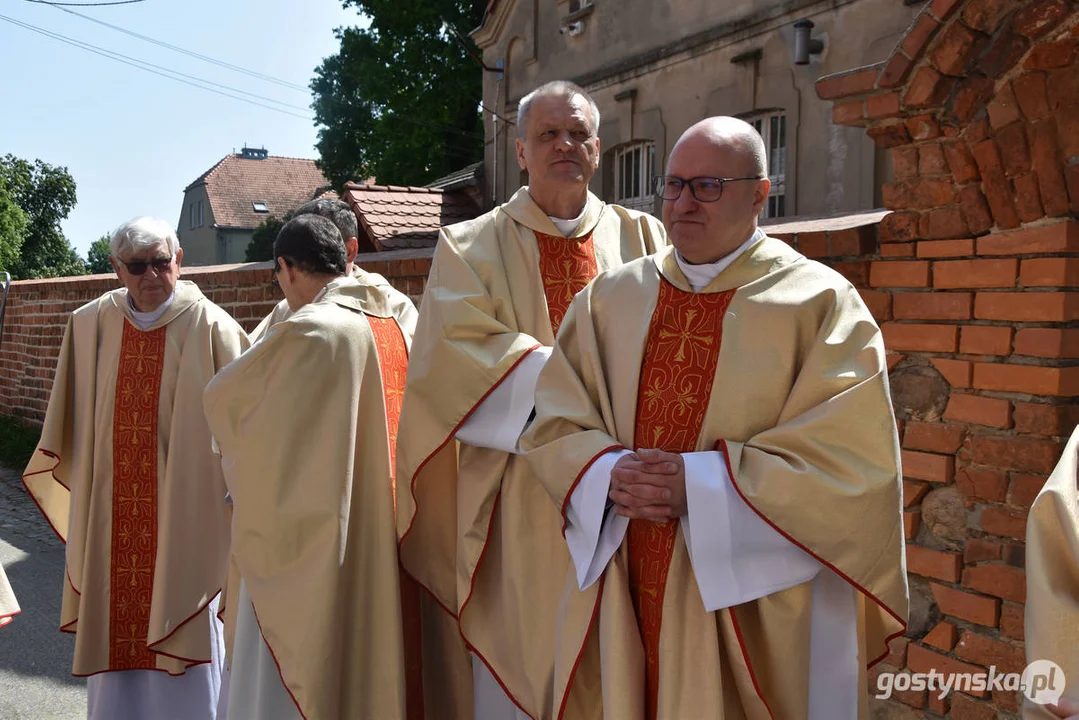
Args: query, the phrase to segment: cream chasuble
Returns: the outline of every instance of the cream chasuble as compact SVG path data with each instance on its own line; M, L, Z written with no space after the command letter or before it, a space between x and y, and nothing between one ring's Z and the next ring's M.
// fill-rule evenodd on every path
M1056 467L1032 505L1028 518L1026 538L1026 568L1027 598L1025 608L1025 639L1027 664L1042 660L1054 662L1062 670L1065 697L1079 701L1079 488L1079 427L1072 434ZM1043 707L1026 700L1023 718L1049 719L1057 717Z
M559 587L571 563L559 536L560 518L522 461L510 453L455 440L457 433L488 396L535 350L550 345L573 297L595 274L658 250L667 243L661 224L651 216L603 203L590 193L584 216L568 241L522 187L508 203L472 221L444 228L437 246L409 366L398 454L397 526L403 564L449 614L457 617L463 638L516 704L535 718L552 716L551 674Z
M277 325L208 386L203 402L218 445L233 506L233 556L255 619L280 678L298 713L308 720L346 718L406 719L406 664L419 653L406 651L406 636L418 642L417 625L402 622L402 596L394 529L392 448L407 359L404 337L387 303L377 302L364 286L352 283L333 288ZM266 673L251 674L241 666L244 628L240 623L230 680L230 718L238 698L258 698L271 690L245 687L245 682L264 682ZM407 717L422 717L422 698L412 696ZM244 710L266 718L255 705L245 704ZM417 677L409 688L422 691ZM419 603L418 592L405 601Z
M576 298L536 390L537 418L521 439L520 447L557 506L565 512L578 483L595 461L621 448L657 447L685 454L688 498L697 455L720 456L739 498L777 533L858 591L854 603L858 627L859 707L851 712L866 718L865 668L887 654L887 640L905 631L908 600L901 519L899 453L880 332L855 291L841 276L767 237L753 245L699 293L692 293L671 249L627 265L598 279ZM564 580L558 620L558 649L554 693L557 717L679 720L683 718L810 718L811 668L822 661L809 639L815 623L813 582L807 580L718 611L708 611L697 582L721 559L686 547L689 527L633 521L599 581L581 590L572 570Z
M0 567L0 627L9 624L12 620L20 611L19 605L2 567Z
M174 674L212 660L210 604L224 584L229 544L229 521L224 482L201 407L201 394L212 376L248 348L247 336L229 315L205 298L194 283L180 280L167 310L144 330L136 327L125 289L113 291L73 312L67 325L40 443L23 476L27 489L66 546L67 568L60 629L76 634L73 674L79 677L118 670L159 670Z
M418 318L418 312L410 298L398 290L382 275L364 270L354 261L351 276L363 286L371 301L387 307L403 333L407 346L410 347ZM281 300L270 314L262 320L259 324L249 335L251 342L255 342L266 333L269 327L291 316L292 312L286 300Z

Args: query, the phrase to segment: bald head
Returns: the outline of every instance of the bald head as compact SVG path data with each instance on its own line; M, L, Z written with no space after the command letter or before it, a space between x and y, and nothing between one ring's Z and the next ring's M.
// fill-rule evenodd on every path
M753 126L746 122L737 118L725 116L718 116L705 119L690 127L681 137L672 151L672 155L684 142L695 146L708 145L727 150L731 158L737 159L739 167L728 172L727 176L739 175L768 176L766 150L763 139Z
M672 200L664 199L663 220L671 241L684 259L692 263L713 263L731 253L752 236L757 226L757 218L768 196L771 185L768 179L766 153L762 138L750 124L732 117L714 117L700 121L685 132L672 149L667 166L667 185L676 189L682 185L679 195Z

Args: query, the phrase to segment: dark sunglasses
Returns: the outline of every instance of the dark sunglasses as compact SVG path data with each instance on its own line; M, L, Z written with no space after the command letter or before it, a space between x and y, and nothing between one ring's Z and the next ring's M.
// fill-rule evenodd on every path
M151 265L159 274L166 272L170 269L173 257L160 258L149 261L136 261L128 262L119 260L127 269L130 274L137 276L143 275Z

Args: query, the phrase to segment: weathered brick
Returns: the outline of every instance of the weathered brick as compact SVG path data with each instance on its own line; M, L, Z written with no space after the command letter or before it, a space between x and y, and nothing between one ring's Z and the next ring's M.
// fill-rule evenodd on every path
M941 130L939 124L933 116L928 114L924 114L910 118L905 121L906 126L912 140L920 142L936 138L941 135Z
M949 179L918 179L914 180L897 181L883 185L882 190L882 197L887 208L900 210L909 209L916 209L923 210L948 205L954 201L956 196L955 187Z
M963 360L957 360L945 358L931 358L930 362L942 375L952 388L967 388L971 387L972 375L973 371L971 362Z
M880 119L893 117L897 117L901 115L899 94L896 92L890 92L885 94L872 96L867 99L865 105L865 117L869 119Z
M1007 355L1011 353L1012 334L1013 330L1009 327L999 326L968 325L961 328L960 345L960 352L964 354L991 355Z
M1000 150L1005 172L1009 177L1015 177L1027 173L1031 168L1031 158L1025 126L1022 122L1014 122L997 132L996 141Z
M891 148L908 144L911 141L905 125L901 121L896 123L885 125L873 125L867 130L867 134L880 148Z
M865 289L859 289L859 293L875 320L879 323L891 319L891 309L892 297L890 293Z
M1046 214L1041 202L1039 182L1035 173L1027 173L1014 178L1012 182L1014 190L1015 206L1018 217L1022 223L1028 223L1041 218Z
M987 594L1020 603L1025 603L1026 595L1025 572L1019 569L1000 564L988 564L964 569L962 577L962 586Z
M1069 6L1067 0L1035 0L1017 11L1012 20L1012 29L1017 33L1030 38L1039 38L1054 28L1066 17L1069 10Z
M993 80L980 75L972 75L960 81L954 96L948 106L949 115L960 126L966 125L980 112L985 108L987 102L993 97L995 90L995 84ZM966 130L968 142L972 143L981 141L984 137L979 137L976 124ZM988 121L985 128L988 129Z
M946 160L956 183L962 185L977 179L980 177L976 163L966 143L959 141L945 143L943 147Z
M976 701L961 693L950 693L951 703L948 716L950 720L997 720L998 716L996 709L990 705Z
M949 653L956 644L958 640L958 632L956 627L953 623L946 621L941 621L922 640L923 643L931 646ZM908 564L910 559L909 548L912 546L908 546Z
M888 89L899 88L905 83L914 64L903 52L896 52L889 60L883 69L880 73L878 84L880 88Z
M917 243L917 257L927 259L957 257L974 255L974 240L970 238L948 240L926 241Z
M929 9L935 17L942 21L947 20L958 9L963 0L933 0L929 5Z
M902 50L908 57L917 58L941 25L930 13L922 13L913 26L909 29L900 46Z
M928 492L931 486L925 482L903 479L903 503L905 509L917 505Z
M1079 67L1072 65L1048 71L1047 89L1050 107L1052 111L1072 109L1079 94ZM1068 156L1072 153L1064 153Z
M1071 368L1056 368L994 363L975 363L973 385L977 389L1001 392L1013 392L1047 396L1060 395L1068 397L1079 395L1079 367Z
M918 147L919 157L919 165L918 174L922 176L941 175L948 173L948 167L944 153L943 145L939 143L930 143Z
M993 225L992 214L987 201L979 186L973 183L961 189L958 194L958 199L962 215L972 235L979 235L988 231Z
M992 639L970 631L964 631L954 649L954 654L961 659L986 667L995 666L1000 673L1022 673L1026 665L1023 648L1014 646L1008 643Z
M952 394L944 414L944 419L957 422L964 422L992 427L1007 428L1011 426L1011 407L1009 401L967 394Z
M1002 551L1001 544L997 542L975 538L968 538L964 547L964 563L967 565L973 565L978 563L992 561L1001 559Z
M981 510L980 517L980 529L991 535L1011 538L1021 540L1025 539L1026 527L1026 521L1025 512L1006 508L986 507Z
M908 146L906 147L899 147L891 149L891 154L894 176L900 180L913 178L917 176L919 172L919 151L918 147Z
M872 254L876 251L876 232L872 226L862 226L862 227L828 231L828 243L831 257L858 256Z
M994 219L1000 228L1007 229L1018 227L1019 223L1011 192L1011 188L1006 179L1002 162L997 144L992 140L985 140L974 146L972 150L983 180L983 189Z
M933 671L947 675L981 673L982 668L946 656L915 643L908 645L907 658L908 666L912 672L928 674ZM971 691L971 694L984 698L989 693Z
M1067 322L1079 318L1079 293L1065 292L980 292L976 294L974 315L977 319L1025 322Z
M998 79L1014 67L1026 53L1030 46L1030 40L1023 36L1012 32L1005 31L993 40L992 44L979 60L976 68L987 77Z
M1012 81L1012 88L1017 102L1026 119L1032 121L1047 117L1050 113L1046 84L1046 75L1042 72L1032 72L1016 78Z
M933 64L941 73L958 77L963 76L967 73L967 69L987 45L989 39L986 35L974 31L960 23L953 23L947 27L937 42L930 57Z
M1013 10L1022 5L1021 0L971 0L964 8L962 14L963 21L972 28L988 34L993 34L1007 15Z
M929 263L922 261L875 261L870 264L869 283L871 287L900 287L923 288L929 286Z
M932 240L943 239L961 238L969 235L969 230L959 205L950 205L930 210L922 216L922 223L920 223L920 235L924 238Z
M948 582L958 582L960 578L962 569L962 559L958 553L942 552L914 545L906 545L906 555L908 572L925 577L932 578Z
M922 66L914 74L907 86L902 99L904 105L913 108L932 108L940 106L950 94L956 83L956 78L942 75L929 66Z
M838 103L833 106L832 117L833 123L837 125L864 125L865 115L864 101L859 100L842 103Z
M882 330L886 347L891 351L956 352L958 343L958 325L938 325L910 324L891 322L882 325Z
M975 260L956 260L938 261L933 264L933 287L940 289L997 288L1015 288L1019 262L1014 259L1001 259L993 260L977 259Z
M1016 403L1014 418L1016 431L1025 434L1053 436L1069 436L1079 420L1079 406L1071 404L1067 405L1054 405L1030 403Z
M962 427L951 425L918 421L912 421L906 422L903 438L903 448L945 454L954 454L959 448L962 442L963 434Z
M1079 252L1079 222L1069 220L1038 227L1023 228L1019 230L998 233L977 239L976 247L978 255L1007 255L1052 254L1074 252Z
M954 476L955 457L907 450L902 450L902 465L904 477L936 483L950 483Z
M1013 473L1007 499L1009 503L1017 507L1029 509L1042 489L1047 479L1045 476L1017 473Z
M1024 64L1024 69L1038 71L1066 67L1072 63L1076 55L1076 51L1079 46L1079 40L1072 38L1068 38L1056 42L1041 44L1034 47Z
M1079 285L1079 258L1034 258L1023 260L1020 269L1020 284L1029 287L1067 287Z
M1043 328L1024 328L1017 331L1015 342L1015 354L1049 358L1079 358L1079 330L1073 329Z
M1048 474L1052 471L1058 459L1060 449L1057 443L1050 441L1021 438L1002 438L973 436L971 440L971 461L986 467Z
M839 98L852 96L869 92L875 87L878 73L878 69L868 69L839 73L823 77L816 82L817 95L824 100L833 100Z
M1024 626L1025 622L1023 605L1008 602L1003 604L1000 621L999 622L1001 633L1005 636L1021 641L1025 639Z
M988 627L995 627L999 621L1001 600L995 597L988 597L975 594L936 583L931 583L931 590L935 600L941 611L945 615L957 618Z
M920 215L918 212L903 211L889 213L882 219L879 228L879 238L882 243L905 242L912 240L917 236Z
M921 511L916 509L914 510L905 510L903 515L904 529L904 537L908 540L913 539L917 534L921 525Z
M969 293L946 293L928 292L926 293L902 293L894 295L893 304L893 315L895 319L912 320L955 320L972 318L973 296Z

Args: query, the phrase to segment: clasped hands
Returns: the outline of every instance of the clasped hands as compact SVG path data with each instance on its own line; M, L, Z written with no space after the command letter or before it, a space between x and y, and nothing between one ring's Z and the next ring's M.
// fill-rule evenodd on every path
M680 517L687 514L687 507L684 460L680 454L651 449L641 449L622 457L616 462L611 472L609 498L614 504L613 510L617 514L628 518L662 522Z

